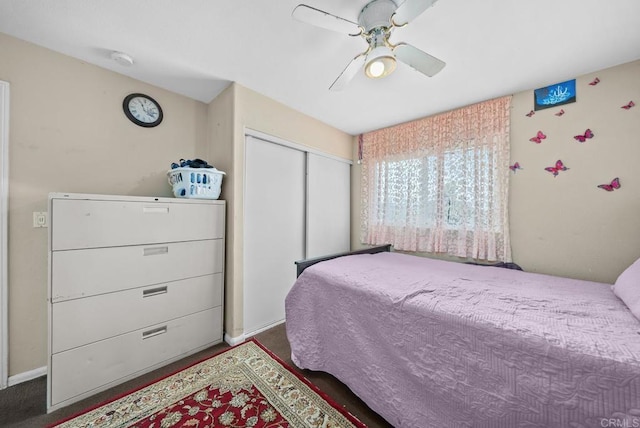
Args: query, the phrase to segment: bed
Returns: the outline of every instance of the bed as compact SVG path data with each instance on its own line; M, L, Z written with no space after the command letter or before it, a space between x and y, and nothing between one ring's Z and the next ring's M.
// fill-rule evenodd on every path
M294 362L299 368L328 372L344 383L374 410L395 427L472 427L476 428L553 427L640 427L640 322L612 291L611 285L504 269L441 261L381 250L374 254L358 254L313 261L304 266L286 299L286 328Z

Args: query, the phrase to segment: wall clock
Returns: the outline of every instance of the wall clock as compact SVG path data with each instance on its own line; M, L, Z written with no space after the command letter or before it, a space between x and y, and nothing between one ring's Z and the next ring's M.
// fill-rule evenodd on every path
M135 124L144 127L154 127L160 124L163 119L163 112L158 102L146 94L134 93L126 96L123 101L123 107L125 115Z

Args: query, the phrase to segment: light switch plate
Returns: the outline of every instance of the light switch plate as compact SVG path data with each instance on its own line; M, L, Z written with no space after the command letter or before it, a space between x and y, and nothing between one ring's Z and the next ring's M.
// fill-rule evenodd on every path
M48 227L48 213L46 212L33 212L33 227L35 228L39 228Z

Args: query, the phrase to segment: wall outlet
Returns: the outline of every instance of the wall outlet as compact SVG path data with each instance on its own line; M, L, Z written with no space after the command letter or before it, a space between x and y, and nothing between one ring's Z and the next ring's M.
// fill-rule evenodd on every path
M46 212L33 212L33 227L35 228L39 228L48 227L48 213Z

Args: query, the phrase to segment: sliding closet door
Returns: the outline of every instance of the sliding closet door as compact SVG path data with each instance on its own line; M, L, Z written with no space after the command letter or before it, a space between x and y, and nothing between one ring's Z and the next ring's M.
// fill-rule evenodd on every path
M305 235L305 152L246 136L245 169L244 236L244 333L250 334L269 326L280 322L285 319L284 303L286 295L295 281L295 268L294 261L304 259Z
M350 163L308 152L307 165L308 194L307 217L307 252L306 257L310 258L350 251Z

